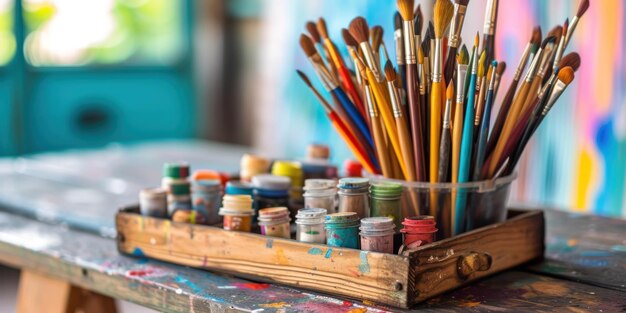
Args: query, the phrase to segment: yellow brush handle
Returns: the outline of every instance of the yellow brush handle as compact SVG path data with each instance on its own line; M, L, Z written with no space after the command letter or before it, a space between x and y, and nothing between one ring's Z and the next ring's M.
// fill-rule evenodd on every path
M385 89L380 82L379 84L370 69L368 67L367 72L368 79L371 83L370 85L374 93L376 104L382 116L385 127L392 146L398 160L402 160L402 154L396 130L395 122L390 108L388 95ZM408 177L408 173L406 167L403 162L399 162L401 170L405 177Z
M376 147L376 152L379 159L382 171L385 177L392 177L392 170L388 154L389 152L386 145L381 123L380 118L378 117L371 116L371 126L373 134Z
M542 79L541 77L537 76L535 76L530 86L526 97L522 108L519 114L518 113L518 118L515 124L517 124L521 118L525 113L526 115L527 110L533 110L532 105L534 102L538 95L538 90L539 90Z
M403 115L395 118L397 130L399 138L404 162L407 167L408 171L408 176L405 177L407 181L415 181L415 168L413 160L413 156L411 143L406 121Z
M441 128L442 114L441 110L443 98L442 82L433 82L431 89L431 101L430 124L430 143L429 174L430 182L433 183L437 182L438 175L439 155L439 150L441 135Z
M463 124L464 110L463 105L458 105L455 111L453 127L452 146L452 162L451 179L452 183L458 182L459 161L460 157L461 146L463 129Z
M513 104L506 119L501 133L491 157L488 170L488 177L490 178L494 176L497 169L498 162L513 128L516 124L527 94L530 88L530 84L528 82L524 81L517 95L514 100Z

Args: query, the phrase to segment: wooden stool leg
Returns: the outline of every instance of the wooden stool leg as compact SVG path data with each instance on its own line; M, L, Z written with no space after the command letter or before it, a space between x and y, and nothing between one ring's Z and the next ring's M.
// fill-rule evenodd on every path
M97 293L74 286L65 281L50 277L26 270L21 272L18 294L17 311L19 313L117 313L115 300L110 297L98 294Z

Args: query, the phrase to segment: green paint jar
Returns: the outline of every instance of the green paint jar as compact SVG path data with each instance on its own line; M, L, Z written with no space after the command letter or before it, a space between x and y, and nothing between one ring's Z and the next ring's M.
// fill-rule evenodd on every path
M359 218L356 212L342 212L326 215L325 219L326 239L327 246L340 247L358 249L360 241L359 232Z
M400 229L402 220L401 211L401 198L404 188L401 184L389 182L379 182L373 183L370 187L371 207L371 217L389 217L393 219L396 229Z

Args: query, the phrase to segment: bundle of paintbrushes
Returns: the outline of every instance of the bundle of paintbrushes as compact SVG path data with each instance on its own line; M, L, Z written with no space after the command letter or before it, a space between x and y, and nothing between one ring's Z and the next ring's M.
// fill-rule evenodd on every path
M512 174L527 143L567 86L571 83L581 60L575 52L564 55L578 22L589 6L589 0L582 0L573 19L555 27L543 39L539 26L534 29L513 75L513 80L500 104L495 101L506 66L504 62L495 59L494 42L497 20L498 0L487 0L482 45L477 32L475 39L462 40L460 36L469 0L435 0L433 22L425 23L420 6L414 7L414 0L397 0L398 13L394 16L395 66L382 39L383 29L379 26L370 27L364 18L356 17L341 33L353 64L346 64L336 45L329 37L324 19L306 24L307 34L301 34L300 44L321 82L332 98L333 106L314 87L303 72L297 72L320 100L333 124L357 158L370 173L407 181L460 183L495 179ZM470 50L462 42L474 44ZM423 25L429 25L424 32Z

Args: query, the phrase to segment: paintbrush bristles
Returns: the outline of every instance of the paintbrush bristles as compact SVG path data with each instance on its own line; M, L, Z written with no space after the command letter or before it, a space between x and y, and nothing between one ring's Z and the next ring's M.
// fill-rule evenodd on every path
M446 92L446 99L451 100L453 100L455 96L454 89L454 82L452 79L448 84L448 86Z
M455 3L463 6L467 6L469 2L469 0L455 0Z
M499 62L496 68L496 75L500 76L505 72L506 68L506 62Z
M564 68L568 66L572 68L575 71L577 71L581 64L581 60L579 54L575 52L571 52L563 57L560 61L559 66L559 68Z
M394 30L401 30L402 28L402 18L399 12L397 10L396 13L394 15Z
M434 25L435 39L443 38L445 31L450 23L454 14L454 5L448 0L436 0L434 7Z
M319 43L321 40L320 35L316 27L315 23L314 23L310 21L306 23L305 27L314 41L314 42Z
M542 35L541 27L539 26L538 26L534 28L532 34L530 41L531 44L537 46L541 43Z
M483 77L485 74L485 68L486 56L486 52L487 51L483 50L480 55L478 62L478 66L477 73L478 77Z
M464 64L465 65L469 64L469 52L466 46L467 45L463 45L457 58L457 62L460 64Z
M397 0L397 4L398 10L404 21L412 21L414 17L413 15L414 13L414 0Z
M352 36L347 29L343 28L342 27L341 32L342 36L345 43L348 46L354 47L358 46L358 44Z
M589 0L582 0L579 5L576 15L579 19L588 9L590 4Z
M419 3L415 10L414 14L415 34L421 36L421 34L423 26L423 15L421 10L421 6Z
M361 16L355 18L350 22L349 27L349 32L358 43L368 42L369 38L369 27L366 20Z
M387 61L384 67L385 76L387 80L387 81L392 82L396 80L396 76L397 74L391 62L389 61Z
M559 80L566 84L566 85L570 84L573 80L575 76L574 71L572 67L567 66L559 70L559 71L557 76Z
M305 53L307 57L310 57L318 53L311 38L305 34L301 34L299 42L302 49Z
M549 36L544 39L541 45L541 48L544 49L545 49L545 46L550 43L554 43L556 41L556 37L552 36Z
M477 32L475 37L474 46L475 47L477 48L479 45L479 33Z
M317 24L317 28L321 36L321 38L326 39L328 39L329 38L326 24L325 20L323 18L319 18Z
M313 86L310 80L306 74L305 74L301 71L300 70L296 70L297 73L300 77L305 83L305 84L311 88L313 88Z
M557 42L561 36L562 35L564 30L562 26L558 25L556 26L548 32L547 37L554 36L556 39Z
M383 30L381 26L377 25L375 27L374 25L370 31L371 37L371 42L372 48L374 52L378 52L383 40Z

